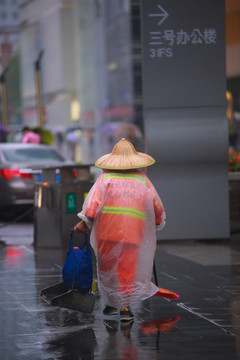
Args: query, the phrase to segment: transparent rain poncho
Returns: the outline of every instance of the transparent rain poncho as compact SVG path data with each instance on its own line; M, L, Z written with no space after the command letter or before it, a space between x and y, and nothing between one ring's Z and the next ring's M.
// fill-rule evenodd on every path
M138 170L126 170L122 171L104 171L97 179L84 202L82 211L78 215L87 225L91 230L90 241L95 253L97 261L98 281L99 290L106 303L115 307L124 307L152 296L159 290L151 281L153 266L153 261L156 248L156 229L161 229L165 223L165 212L161 201L154 187L148 178Z

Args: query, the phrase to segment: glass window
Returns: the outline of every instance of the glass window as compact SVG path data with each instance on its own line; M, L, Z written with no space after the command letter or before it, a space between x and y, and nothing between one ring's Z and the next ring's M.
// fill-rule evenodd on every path
M19 18L18 17L18 13L17 12L13 12L12 14L12 18L15 19Z
M20 163L46 163L54 161L60 161L60 162L64 161L64 158L54 150L52 149L39 149L35 148L25 149L21 149L17 148L19 149L9 149L3 150L3 153L6 160L11 162Z

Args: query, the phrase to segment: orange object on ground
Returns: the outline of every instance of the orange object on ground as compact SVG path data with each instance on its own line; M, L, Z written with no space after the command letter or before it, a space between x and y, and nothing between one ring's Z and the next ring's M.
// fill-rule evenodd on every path
M172 299L179 299L179 295L169 290L158 287L159 289L159 290L156 294L155 292L155 296L167 298Z

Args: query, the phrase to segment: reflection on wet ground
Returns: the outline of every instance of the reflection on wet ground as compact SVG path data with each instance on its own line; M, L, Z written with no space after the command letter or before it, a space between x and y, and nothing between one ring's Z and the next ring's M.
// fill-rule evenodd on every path
M157 248L156 263L160 286L177 292L181 296L178 301L154 297L132 307L135 317L134 323L121 324L118 316L103 316L102 311L104 304L98 294L93 313L87 314L64 308L50 306L41 300L39 294L42 289L61 281L61 269L66 253L60 249L36 249L27 242L13 245L0 245L0 347L2 360L75 359L135 360L154 359L234 360L240 358L240 238L237 234L231 241L193 241L160 243Z

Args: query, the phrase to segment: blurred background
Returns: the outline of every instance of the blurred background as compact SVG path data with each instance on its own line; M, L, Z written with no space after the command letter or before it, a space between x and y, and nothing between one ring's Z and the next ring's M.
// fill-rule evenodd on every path
M140 11L140 1L120 0L24 0L0 0L0 63L1 83L5 87L6 97L1 96L1 123L9 132L8 140L18 141L18 133L25 124L30 127L43 126L54 134L54 144L70 158L78 162L95 162L96 157L111 150L114 143L125 135L137 145L141 146L143 130L141 81ZM42 114L38 114L38 101L42 107ZM4 120L4 101L7 101L5 114Z
M20 141L23 126L35 127L40 126L50 131L53 136L52 143L70 159L80 163L90 163L95 161L97 157L111 150L116 141L125 136L132 140L138 149L142 150L144 130L142 104L141 47L141 25L140 0L0 0L0 63L1 85L1 105L0 118L2 142L5 134L5 141ZM240 0L226 0L226 103L229 126L230 145L239 151L240 145Z

